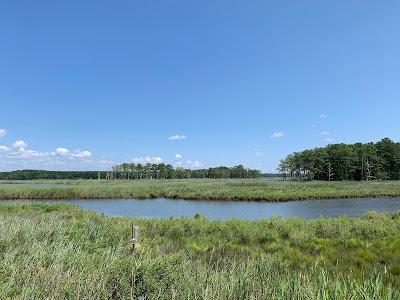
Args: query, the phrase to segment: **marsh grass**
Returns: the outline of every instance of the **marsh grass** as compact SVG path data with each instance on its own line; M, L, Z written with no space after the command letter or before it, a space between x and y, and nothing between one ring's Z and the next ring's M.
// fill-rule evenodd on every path
M308 199L347 198L369 197L400 196L400 181L338 182L321 182L315 181L305 182L285 181L265 179L232 179L228 180L222 179L190 179L188 180L161 180L103 181L92 180L32 181L36 183L64 183L64 186L9 186L0 186L0 199L99 199L122 198L156 198L160 197L189 199L220 200L280 201L284 201Z
M34 204L30 205L0 205L0 299L238 299L400 299L400 213L392 214L369 213L360 218L341 217L333 219L323 218L311 221L277 218L252 222L235 220L225 221L211 221L201 216L193 219L184 218L161 220L110 218L83 211L73 206ZM137 252L131 256L128 240L132 221L141 227L141 240Z

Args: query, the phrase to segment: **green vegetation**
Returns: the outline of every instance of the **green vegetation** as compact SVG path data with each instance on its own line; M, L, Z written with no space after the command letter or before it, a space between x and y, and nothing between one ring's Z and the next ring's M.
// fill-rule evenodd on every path
M100 173L100 177L106 179L107 171L58 171L36 170L15 170L17 171L4 172L0 172L0 180L44 180L49 179L53 180L70 179L97 179Z
M8 172L0 172L0 180L34 180L57 179L131 179L177 179L200 178L257 178L261 175L260 171L246 168L241 165L233 167L219 167L204 169L198 169L194 170L181 168L175 168L171 165L162 163L158 164L146 164L122 163L122 164L114 166L110 172L102 171L57 171L35 170L20 170Z
M122 164L114 166L110 175L114 178L125 179L177 179L200 178L257 178L261 175L260 171L246 168L242 165L240 165L233 167L225 167L223 166L205 169L194 169L175 168L171 165L162 163L158 164L144 164L146 165L131 163L122 163Z
M400 196L400 181L327 182L321 181L286 181L266 179L262 179L197 179L173 180L114 180L110 181L102 180L95 180L33 181L45 183L65 183L65 186L29 186L25 185L17 186L0 186L0 199L99 199L122 198L155 198L159 197L193 199L230 200L275 201L283 201L307 199L343 198ZM22 183L30 183L28 180Z
M279 169L285 178L290 179L305 179L309 180L313 179L322 180L358 180L387 179L396 180L400 179L400 144L386 138L376 143L366 143L368 144L357 143L352 145L342 144L333 144L323 148L317 148L289 155L286 159L282 160Z
M110 218L83 211L71 206L34 204L36 205L0 205L0 299L7 299L193 299L400 299L400 212L393 214L378 214L371 212L360 218L341 217L333 219L323 218L311 221L296 219L283 220L278 218L253 222L233 220L227 221L210 221L203 217L160 220ZM130 234L131 221L141 229L140 243L135 254L131 255L131 247L128 242Z

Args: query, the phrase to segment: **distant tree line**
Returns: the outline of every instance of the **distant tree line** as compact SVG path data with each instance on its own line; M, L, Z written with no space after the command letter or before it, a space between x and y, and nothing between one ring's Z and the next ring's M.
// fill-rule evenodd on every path
M291 154L281 161L278 170L285 179L306 180L353 180L362 180L385 179L396 180L400 179L400 143L393 142L391 139L386 138L376 143L336 144L332 144L325 147L302 151Z
M191 170L193 169L175 168L169 164L145 164L123 163L113 167L111 171L57 171L35 170L20 170L8 172L0 172L0 180L24 180L47 179L128 179L132 180L137 179L173 179L196 178L256 178L260 177L260 171L246 168L241 165L233 167L218 167L214 168Z
M0 172L0 180L25 180L48 179L97 179L100 173L100 178L106 178L107 172L103 171L58 171L36 170L16 170L18 171L4 172Z
M225 167L223 166L205 169L187 169L179 167L175 169L172 165L163 163L159 164L145 164L123 163L113 167L111 173L106 174L109 179L117 178L120 179L174 179L197 178L258 178L261 174L259 170L250 169L246 168L242 165L231 167Z

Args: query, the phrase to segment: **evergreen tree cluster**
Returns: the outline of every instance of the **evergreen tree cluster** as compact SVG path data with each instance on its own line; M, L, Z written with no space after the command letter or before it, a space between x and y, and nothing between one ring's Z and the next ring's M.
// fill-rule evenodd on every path
M374 179L389 180L396 180L400 179L400 144L386 138L376 143L336 144L332 144L325 147L313 149L291 154L281 161L278 170L285 179L310 180L370 180Z
M113 167L111 171L58 171L36 170L20 170L8 172L0 172L0 180L28 180L51 179L98 179L99 177L102 179L175 179L196 178L257 178L261 175L260 171L246 168L241 165L233 167L217 167L213 168L192 170L193 169L175 168L169 164L145 164L123 163Z
M123 163L113 167L111 174L112 178L125 179L174 179L197 178L258 178L261 174L259 170L250 169L246 168L242 165L231 167L225 167L223 166L205 169L186 169L181 167L175 168L172 165L163 163L159 164L145 164Z
M16 170L18 171L4 172L0 172L0 180L26 180L55 179L97 179L100 172L101 178L105 178L107 172L103 171L97 172L99 171L58 171L36 170Z

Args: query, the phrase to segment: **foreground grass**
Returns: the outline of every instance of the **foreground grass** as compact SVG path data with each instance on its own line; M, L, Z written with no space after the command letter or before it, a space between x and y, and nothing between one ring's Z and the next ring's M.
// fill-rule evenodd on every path
M32 181L36 183L65 183L65 186L39 187L33 187L24 185L18 186L0 186L0 199L73 199L142 198L155 198L159 197L193 199L228 200L279 201L283 201L307 199L345 198L369 197L400 196L400 181L339 182L295 182L265 179L222 180L214 179L191 179L189 180L153 180L119 181L76 180L52 181ZM22 183L29 183L28 180Z
M153 220L104 217L69 206L36 204L32 205L0 205L0 299L186 299L400 299L400 212L393 214L383 214L369 213L360 218L321 219L310 221L295 219L283 220L279 218L254 222L233 220L227 221L210 221L204 218L188 219ZM132 256L128 239L132 222L141 228L141 240L137 252Z

